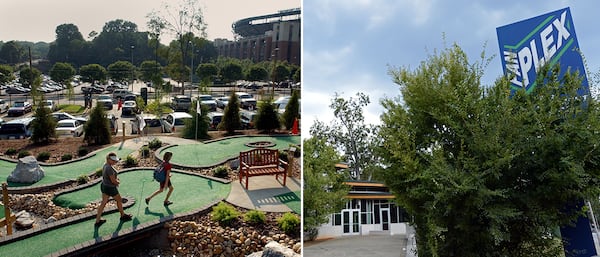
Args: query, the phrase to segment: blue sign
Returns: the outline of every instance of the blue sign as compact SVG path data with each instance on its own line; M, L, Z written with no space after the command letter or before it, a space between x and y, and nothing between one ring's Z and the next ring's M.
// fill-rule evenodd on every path
M559 10L497 28L497 33L503 70L505 74L511 76L511 89L516 90L525 89L528 93L536 87L537 68L547 63L552 64L559 63L561 67L561 75L568 71L573 72L578 71L583 80L582 87L579 93L583 95L589 95L589 86L572 19L569 7Z
M537 86L535 82L538 68L547 63L552 65L559 63L561 70L560 77L567 71L578 72L582 79L582 84L578 95L590 95L588 82L571 15L569 7L559 10L497 28L497 32L501 58L504 73L511 78L511 91L524 89L529 93ZM560 229L562 237L567 242L564 246L566 256L587 257L596 256L596 252L591 231L589 219L584 216L580 216L575 227L567 226ZM583 201L567 208L580 210L583 205Z

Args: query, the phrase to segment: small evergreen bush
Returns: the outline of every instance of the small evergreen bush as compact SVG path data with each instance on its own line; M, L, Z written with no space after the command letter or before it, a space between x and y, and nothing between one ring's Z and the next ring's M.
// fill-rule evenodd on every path
M18 153L18 157L19 159L27 156L31 155L30 152L26 151L27 150L23 150Z
M213 169L213 174L215 177L222 178L226 178L228 175L228 168L225 166L219 166Z
M13 155L17 154L17 150L13 148L10 148L6 150L5 153L7 155Z
M213 207L213 209L211 213L211 219L218 222L222 225L228 225L232 223L239 215L239 214L235 209L234 207L226 203L222 202L220 202L217 206Z
M87 175L83 174L77 177L77 181L79 185L87 183L89 181L89 177Z
M144 158L146 158L150 156L150 148L147 146L143 146L140 150L141 156Z
M98 177L102 177L102 172L103 172L102 168L100 168L95 171L95 176Z
M48 152L41 152L37 155L36 159L39 161L46 161L50 159L51 154Z
M78 156L82 157L83 156L87 155L89 152L89 150L87 148L83 147L79 147L78 152Z
M244 216L244 220L249 223L254 224L261 224L265 223L266 219L266 217L265 213L259 210L249 210Z
M159 139L155 138L149 142L148 147L151 149L155 150L161 147L162 146L162 142Z
M61 156L61 161L67 161L72 159L72 155L70 154L65 154Z
M293 235L299 233L300 224L300 220L298 216L292 213L287 212L289 213L285 213L282 217L277 220L279 226L285 233L289 235Z
M133 157L134 156L128 155L125 160L125 166L128 167L132 167L137 165L138 164L137 160Z

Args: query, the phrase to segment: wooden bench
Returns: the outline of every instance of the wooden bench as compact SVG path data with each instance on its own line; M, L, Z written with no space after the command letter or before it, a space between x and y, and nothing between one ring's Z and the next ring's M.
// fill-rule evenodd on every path
M285 186L288 166L288 163L279 159L279 151L265 148L257 148L248 151L240 152L239 157L239 178L240 184L245 177L245 188L248 189L248 179L253 176L272 175L276 175L277 181L282 174L283 178L283 186Z

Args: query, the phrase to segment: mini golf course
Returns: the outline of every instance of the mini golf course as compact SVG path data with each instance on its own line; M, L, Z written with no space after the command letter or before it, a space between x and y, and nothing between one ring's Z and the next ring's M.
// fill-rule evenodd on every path
M84 218L72 221L62 226L50 226L42 231L6 244L0 236L0 256L43 256L78 247L84 247L142 229L147 224L153 224L170 219L174 216L201 211L226 198L231 190L231 185L194 174L175 171L171 179L175 188L170 200L175 203L166 208L161 204L167 192L157 195L147 206L143 199L158 188L158 183L152 180L152 168L139 168L119 172L121 184L119 190L122 196L135 201L126 207L125 212L133 215L133 221L120 222L118 211L106 213L102 217L108 221L99 228L94 227L95 212L86 214ZM286 150L292 144L300 144L300 136L282 136L280 137L238 137L205 143L186 144L165 148L174 153L172 162L192 166L205 166L216 163L222 163L228 159L236 157L241 152L252 148L244 144L260 141L268 141L275 144L270 148ZM119 157L123 158L137 150L111 146L99 151L91 157L59 165L43 166L45 177L40 181L31 185L9 184L9 187L31 186L38 187L74 179L83 174L90 174L101 167L108 152L116 152ZM91 202L100 201L101 195L98 181L88 183L90 186L57 195L54 200L56 205L75 209L80 208ZM282 202L298 213L300 209L299 191L276 196ZM0 177L6 178L15 167L17 163L0 160Z

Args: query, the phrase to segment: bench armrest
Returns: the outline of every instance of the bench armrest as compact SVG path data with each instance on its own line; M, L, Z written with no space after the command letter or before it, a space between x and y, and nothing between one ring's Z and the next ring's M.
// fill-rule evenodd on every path
M288 165L288 162L284 161L280 159L279 160L279 164L285 167L289 166Z

